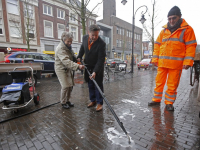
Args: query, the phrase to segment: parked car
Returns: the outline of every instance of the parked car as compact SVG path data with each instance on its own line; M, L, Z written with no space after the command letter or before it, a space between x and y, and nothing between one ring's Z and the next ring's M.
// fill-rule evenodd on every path
M8 63L23 63L28 59L33 60L35 62L43 63L44 65L44 71L43 69L42 73L55 73L54 67L54 63L55 61L54 57L53 57L49 55L35 52L14 52L10 54L5 57L5 62Z
M142 61L137 64L138 65L138 69L143 68L145 68L146 69L151 67L152 66L151 61L151 59L143 59Z
M110 68L115 68L116 64L123 64L127 65L126 62L120 59L108 59L107 58L106 63Z

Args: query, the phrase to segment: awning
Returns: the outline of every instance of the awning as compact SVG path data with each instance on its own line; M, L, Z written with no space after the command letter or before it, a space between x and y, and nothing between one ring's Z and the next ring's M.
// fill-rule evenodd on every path
M54 55L55 53L55 51L43 51L44 54L49 54Z

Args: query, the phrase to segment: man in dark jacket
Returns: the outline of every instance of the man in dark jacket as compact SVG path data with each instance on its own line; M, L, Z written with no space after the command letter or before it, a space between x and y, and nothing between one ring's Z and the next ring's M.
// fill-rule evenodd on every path
M106 45L104 41L99 37L99 33L100 29L97 25L91 25L89 28L89 35L85 35L83 38L83 42L80 49L78 57L77 57L79 62L81 58L82 60L83 55L85 54L84 62L92 75L90 78L86 70L85 73L85 79L88 84L89 90L90 102L87 107L89 108L96 105L97 102L96 112L97 111L101 111L103 107L103 98L96 87L91 78L95 79L97 83L103 92L103 81L104 65L106 53Z

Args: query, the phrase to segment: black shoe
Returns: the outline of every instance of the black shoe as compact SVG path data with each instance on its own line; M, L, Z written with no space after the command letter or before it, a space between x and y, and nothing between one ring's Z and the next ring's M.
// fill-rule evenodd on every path
M74 104L70 102L66 102L66 105L67 103L70 107L74 107Z
M66 109L69 109L71 107L67 104L62 104L62 107Z
M174 108L172 104L167 104L166 107L167 110L170 111L174 111Z
M160 105L160 102L156 102L152 101L153 102L148 102L148 106L151 106Z

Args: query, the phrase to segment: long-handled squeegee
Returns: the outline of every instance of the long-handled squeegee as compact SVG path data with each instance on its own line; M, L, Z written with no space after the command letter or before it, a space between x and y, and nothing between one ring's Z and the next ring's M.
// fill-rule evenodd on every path
M128 138L130 144L131 139L130 138L130 137L127 132L123 125L123 124L119 119L115 112L109 103L106 97L105 96L105 95L100 88L97 83L92 77L91 79L94 83L98 90L102 96L109 109L118 123L121 128L124 132ZM89 74L90 77L91 75L91 74L84 63L81 61L81 63L85 66L85 70L86 69L88 74Z

